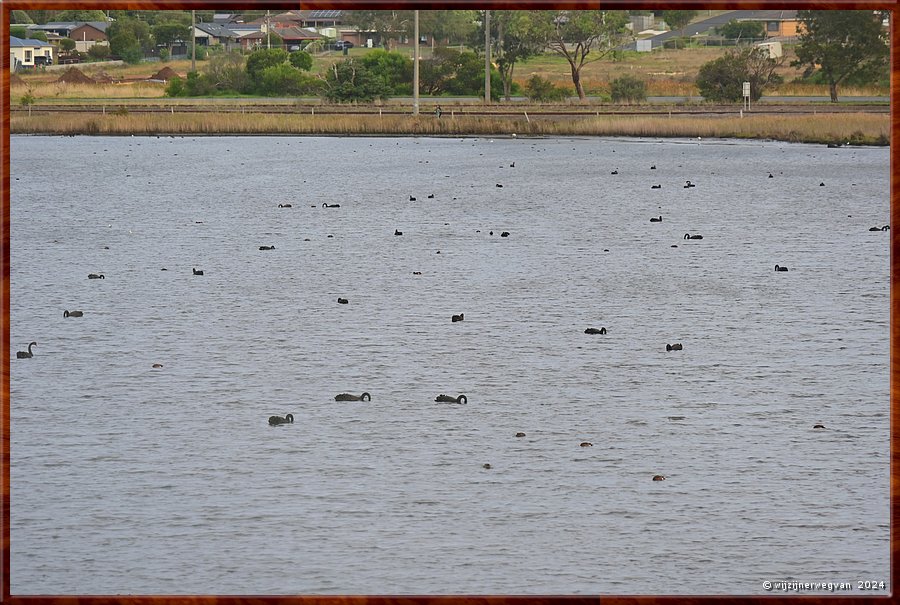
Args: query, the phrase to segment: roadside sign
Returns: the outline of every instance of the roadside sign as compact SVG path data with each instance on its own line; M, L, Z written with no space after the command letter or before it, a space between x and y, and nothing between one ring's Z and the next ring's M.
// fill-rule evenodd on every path
M750 95L750 82L743 82L743 96L745 97L749 97Z

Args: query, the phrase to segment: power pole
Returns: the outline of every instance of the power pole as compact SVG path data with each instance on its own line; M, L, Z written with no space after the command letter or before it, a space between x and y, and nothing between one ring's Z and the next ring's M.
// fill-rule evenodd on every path
M485 30L485 104L491 104L490 79L491 58L490 37L490 11L485 9L485 18L484 22Z
M415 38L414 45L414 68L413 97L414 101L413 106L413 115L419 115L419 10L414 10L414 34Z
M192 20L191 31L191 71L194 72L196 71L196 63L195 65L196 57L196 48L195 17L195 10L192 10L191 13Z
M269 18L270 14L269 10L267 10L266 15L266 21L267 43L267 49L271 49L270 23Z

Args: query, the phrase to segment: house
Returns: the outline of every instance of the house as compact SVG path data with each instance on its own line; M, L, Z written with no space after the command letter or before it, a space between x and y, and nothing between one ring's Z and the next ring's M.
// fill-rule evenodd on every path
M108 45L108 41L106 31L109 23L105 22L84 22L79 25L70 31L68 37L76 42L76 50L80 52L85 52L93 46L97 44Z
M797 18L797 10L762 10L754 12L752 16L745 18L739 19L739 21L748 21L763 22L765 31L765 38L793 38L799 36L799 29L803 26Z
M19 69L31 69L38 65L47 65L55 62L55 50L53 46L47 42L33 39L21 39L16 37L10 36L10 68L13 72Z
M317 29L324 27L336 27L343 24L343 10L309 10L307 11L296 11L301 15L303 27L309 28L309 27Z
M239 39L239 35L224 25L213 23L197 23L194 28L194 33L196 44L200 46L210 46L219 44L227 48L235 45Z
M273 32L278 34L282 39L287 50L296 47L302 48L310 42L318 40L325 40L324 36L314 31L292 27L285 28L273 28Z

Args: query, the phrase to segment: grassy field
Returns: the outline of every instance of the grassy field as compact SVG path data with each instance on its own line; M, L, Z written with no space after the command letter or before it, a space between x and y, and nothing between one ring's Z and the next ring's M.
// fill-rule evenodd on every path
M650 53L625 52L618 60L607 59L588 64L583 69L581 77L588 95L608 95L610 82L619 76L630 75L646 81L649 96L691 96L699 94L694 83L701 65L722 55L726 49L712 47L683 49L660 49ZM135 81L149 77L166 65L184 76L190 69L190 60L179 60L166 63L145 63L133 66L112 66L99 63L77 65L87 75L101 71L124 82L116 84L59 84L55 82L62 72L41 72L21 76L25 84L12 86L11 95L14 104L30 89L37 101L60 99L101 98L119 99L132 98L157 98L165 96L165 85ZM561 56L546 54L518 64L515 69L514 80L522 86L533 75L539 75L569 89L574 93L568 64ZM786 84L767 90L767 95L811 95L828 96L827 86L822 85L798 84L791 82L802 73L798 68L790 67L790 61L794 58L793 49L785 45L785 61L777 71L784 77ZM322 74L333 62L345 59L341 53L331 53L314 58L313 73ZM858 88L840 87L840 96L875 95L887 95L889 90L877 87ZM355 48L350 50L350 56L362 56L369 49ZM430 56L430 48L424 48L423 56ZM202 69L205 62L199 60L197 68Z
M551 117L527 120L517 116L479 117L470 116L436 120L433 116L356 115L330 116L257 114L250 120L240 114L207 113L197 114L121 114L66 114L47 121L46 116L21 114L10 116L11 133L116 135L279 134L392 135L456 136L461 135L576 136L705 137L763 138L796 142L851 142L859 144L887 144L890 133L890 115L842 114L839 120L807 115L723 116L583 116L561 119Z

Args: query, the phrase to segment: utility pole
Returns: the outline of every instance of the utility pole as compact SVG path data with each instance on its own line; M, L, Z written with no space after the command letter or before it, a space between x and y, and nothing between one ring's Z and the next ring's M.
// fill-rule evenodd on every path
M413 115L419 115L419 10L414 10L414 34L415 38L414 45L414 60L413 105Z
M195 15L195 10L192 10L191 13L192 22L191 29L191 71L196 73L196 47L196 43L195 22L196 24Z
M490 11L485 9L485 17L484 21L485 31L485 104L491 104L490 78L491 59L490 36Z
M266 21L267 43L267 49L271 49L270 23L269 16L270 16L270 12L271 11L267 10L266 15Z

